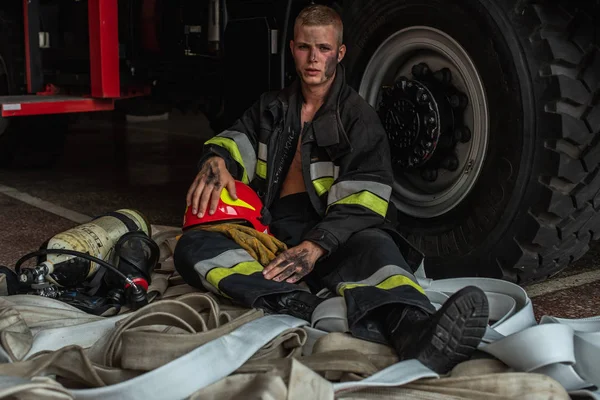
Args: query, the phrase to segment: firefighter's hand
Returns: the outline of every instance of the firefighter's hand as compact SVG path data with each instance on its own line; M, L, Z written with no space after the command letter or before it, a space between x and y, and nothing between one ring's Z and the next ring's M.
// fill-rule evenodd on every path
M277 256L263 271L263 276L267 279L280 282L285 281L289 283L295 283L312 271L316 262L326 251L318 245L309 241L304 241L297 246L289 249Z
M223 187L227 188L230 195L234 200L237 200L235 185L235 180L226 168L225 161L220 157L216 156L208 159L203 165L193 182L188 191L186 201L188 207L192 206L192 213L198 215L201 219L206 211L208 205L208 213L211 215L215 212Z

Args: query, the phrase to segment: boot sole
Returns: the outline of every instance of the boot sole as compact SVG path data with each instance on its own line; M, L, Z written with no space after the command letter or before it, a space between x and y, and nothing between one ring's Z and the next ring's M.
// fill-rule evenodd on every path
M488 325L489 306L486 295L479 289L475 287L466 287L457 292L447 300L437 313L432 316L430 331L422 337L415 349L418 353L413 356L423 364L439 374L446 374L458 363L468 360L479 345Z

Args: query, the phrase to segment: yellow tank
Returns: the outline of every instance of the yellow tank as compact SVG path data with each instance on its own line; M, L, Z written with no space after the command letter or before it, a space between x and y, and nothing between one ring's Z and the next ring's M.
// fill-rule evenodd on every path
M69 249L89 254L110 263L115 244L125 233L135 230L141 230L151 238L151 226L145 217L138 211L129 209L121 209L107 215L103 215L89 222L60 233L52 237L47 244L47 249ZM59 286L72 286L82 282L95 274L99 268L97 263L70 255L50 254L46 257L49 265L49 273L46 279Z

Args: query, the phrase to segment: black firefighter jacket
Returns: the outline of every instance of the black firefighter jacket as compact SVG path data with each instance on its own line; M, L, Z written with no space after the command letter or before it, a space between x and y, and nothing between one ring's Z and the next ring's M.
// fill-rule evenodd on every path
M386 134L374 109L346 84L343 67L338 66L334 82L324 103L315 115L311 123L307 123L301 132L300 119L302 97L298 81L282 91L266 93L227 130L207 141L199 165L212 156L218 155L225 159L227 168L234 178L248 184L258 193L267 209L271 206L278 195L296 149L297 141L301 134L302 171L305 185L313 206L322 219L304 238L322 246L329 255L348 240L356 232L385 224L392 188L392 174L389 147Z

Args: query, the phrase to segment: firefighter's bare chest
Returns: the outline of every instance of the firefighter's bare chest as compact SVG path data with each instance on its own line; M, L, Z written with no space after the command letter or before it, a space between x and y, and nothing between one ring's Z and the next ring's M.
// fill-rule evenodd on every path
M282 186L280 197L282 197L297 193L305 192L306 190L302 174L301 155L301 147L302 137L300 137L298 141L294 157ZM301 115L301 127L304 129L305 124L313 119L316 109L311 109L304 106L303 105Z

